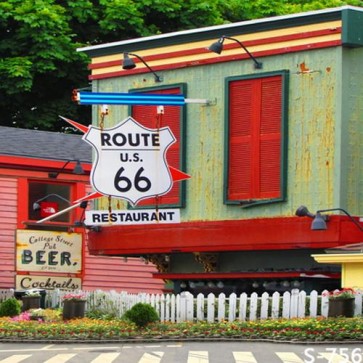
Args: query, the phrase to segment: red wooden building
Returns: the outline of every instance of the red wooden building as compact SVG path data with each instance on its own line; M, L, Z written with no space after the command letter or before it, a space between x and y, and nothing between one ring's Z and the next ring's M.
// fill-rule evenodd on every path
M91 147L77 135L4 127L0 127L0 261L0 288L26 289L31 288L52 288L56 287L126 291L133 293L140 292L158 293L163 291L165 281L151 277L157 271L152 264L146 264L138 258L107 257L90 255L87 243L87 232L81 223L85 209L81 207L71 208L68 212L41 224L36 222L59 211L70 208L75 200L83 197L90 192L89 179L91 164Z

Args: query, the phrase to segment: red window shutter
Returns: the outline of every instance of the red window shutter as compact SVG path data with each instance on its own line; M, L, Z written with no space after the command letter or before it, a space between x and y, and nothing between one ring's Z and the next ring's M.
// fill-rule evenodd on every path
M259 188L260 194L260 198L276 198L280 197L281 193L281 132L282 123L281 118L282 112L281 108L282 100L282 76L276 76L263 79L261 79L261 116L260 139L260 183Z
M252 186L251 181L251 172L252 168L251 161L251 153L252 155L251 142L252 133L251 126L252 110L253 82L246 82L237 81L230 83L229 96L229 111L230 115L229 132L229 170L228 175L229 179L228 186L228 200L234 200L249 199L251 195L251 190Z
M169 126L176 139L176 142L170 146L167 152L167 161L169 165L178 169L181 169L180 160L180 147L181 125L180 119L181 115L180 106L164 106L164 115L157 115L157 106L151 106L141 105L132 107L132 117L138 122L148 128L153 128ZM137 204L138 206L157 205L171 205L180 203L180 183L173 183L172 189L166 194L157 198L153 197L153 198L146 199ZM179 87L166 89L149 91L144 93L171 94L180 94L181 92Z
M229 124L228 183L227 200L234 201L256 199L267 199L276 198L281 195L281 124L282 76L277 76L254 79L248 79L229 82Z

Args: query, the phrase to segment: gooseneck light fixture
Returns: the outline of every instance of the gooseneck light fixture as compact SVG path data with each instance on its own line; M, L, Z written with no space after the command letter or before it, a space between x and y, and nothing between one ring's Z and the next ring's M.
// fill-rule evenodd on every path
M329 216L321 213L333 211L340 211L347 215L352 222L363 232L363 229L361 225L345 210L341 208L337 208L318 210L315 215L309 212L308 208L305 206L301 206L296 210L295 215L296 215L300 217L305 217L305 216L309 217L313 219L311 226L312 231L313 230L326 230L327 226L326 222L329 221Z
M219 40L211 45L208 49L213 52L219 54L223 51L223 44L225 39L228 39L237 42L254 62L254 65L255 69L262 69L263 65L262 62L257 61L257 60L242 43L238 39L230 37L223 35Z
M136 67L135 62L128 56L133 56L139 59L148 69L151 73L153 73L155 80L155 82L162 82L162 78L146 63L142 57L136 54L132 53L124 52L123 55L123 59L122 68L126 70L128 70L132 69Z
M60 173L63 172L63 171L68 164L73 161L76 161L76 164L72 172L73 174L82 175L84 174L84 171L79 160L68 160L59 171L55 172L49 172L48 174L49 178L53 178L53 179L57 178Z
M58 194L52 193L50 194L49 194L40 199L36 200L33 204L33 210L35 211L40 210L41 207L40 202L41 202L49 198L57 198L69 204L70 206L71 202L70 201Z

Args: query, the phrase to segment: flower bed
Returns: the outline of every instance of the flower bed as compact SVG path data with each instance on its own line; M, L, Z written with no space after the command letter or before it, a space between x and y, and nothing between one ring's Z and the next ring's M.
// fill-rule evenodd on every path
M142 329L138 329L134 324L120 319L110 320L102 320L85 318L66 321L58 320L54 321L36 321L6 318L0 318L0 341L39 340L63 341L74 340L78 341L97 340L105 341L113 340L167 339L171 340L186 339L224 339L262 340L291 341L363 341L363 326L361 318L336 318L332 319L320 318L315 319L263 320L255 322L226 322L212 323L202 322L194 323L190 322L178 323L153 323Z

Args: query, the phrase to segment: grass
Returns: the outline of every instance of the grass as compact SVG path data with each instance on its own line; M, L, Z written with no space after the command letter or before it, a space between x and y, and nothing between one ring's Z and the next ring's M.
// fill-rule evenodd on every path
M37 314L42 317L37 320L29 320L31 315L27 312L13 318L5 317L0 318L0 341L38 340L67 341L77 341L98 340L102 341L167 339L173 340L184 339L233 339L287 341L359 341L363 341L363 322L361 317L349 318L337 318L271 319L252 321L239 321L229 322L225 321L213 323L201 322L168 323L162 322L152 323L143 328L139 328L131 322L121 319L98 319L86 318L63 321L60 310L47 309Z

